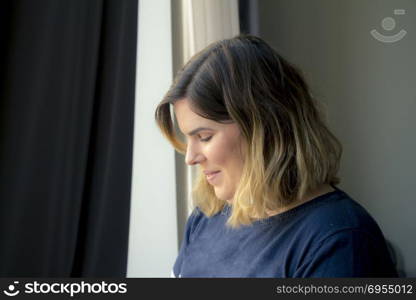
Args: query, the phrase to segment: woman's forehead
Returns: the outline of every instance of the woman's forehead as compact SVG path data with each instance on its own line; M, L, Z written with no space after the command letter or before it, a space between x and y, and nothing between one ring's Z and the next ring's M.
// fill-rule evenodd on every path
M176 119L178 122L179 127L183 133L187 134L198 127L208 127L214 129L219 128L221 124L212 120L203 117L194 112L191 108L187 99L182 99L174 102L174 110Z

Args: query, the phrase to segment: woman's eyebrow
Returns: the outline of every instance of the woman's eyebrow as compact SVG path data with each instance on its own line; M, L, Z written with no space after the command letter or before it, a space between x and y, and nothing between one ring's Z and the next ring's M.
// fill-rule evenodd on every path
M199 127L193 130L188 133L189 136L192 136L203 130L212 130L211 128L203 127Z

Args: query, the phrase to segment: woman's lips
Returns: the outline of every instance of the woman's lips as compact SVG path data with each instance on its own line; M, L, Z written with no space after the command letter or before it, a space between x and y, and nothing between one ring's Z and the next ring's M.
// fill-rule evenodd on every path
M220 171L216 171L216 172L207 173L206 175L206 179L211 183L213 183L213 182L217 176Z

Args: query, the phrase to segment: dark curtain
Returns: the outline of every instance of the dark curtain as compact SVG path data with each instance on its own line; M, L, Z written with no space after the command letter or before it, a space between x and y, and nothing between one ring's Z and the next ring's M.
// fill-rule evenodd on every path
M0 230L0 277L126 277L130 203L137 26L138 0L11 0L0 2L1 41L0 66Z
M259 0L239 0L238 3L239 11L239 15L240 33L245 34L249 34L259 36Z

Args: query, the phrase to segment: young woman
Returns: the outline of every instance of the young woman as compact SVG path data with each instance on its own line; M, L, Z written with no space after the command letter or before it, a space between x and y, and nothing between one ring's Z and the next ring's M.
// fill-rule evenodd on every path
M200 173L194 188L194 210L187 221L185 234L173 271L175 277L392 277L397 276L382 233L376 223L366 210L335 185L340 182L337 176L342 149L339 142L327 127L307 86L299 71L262 40L253 36L240 36L214 43L195 55L182 69L156 111L156 120L163 133L178 151L185 153L186 164L199 166ZM174 116L186 142L176 135Z

